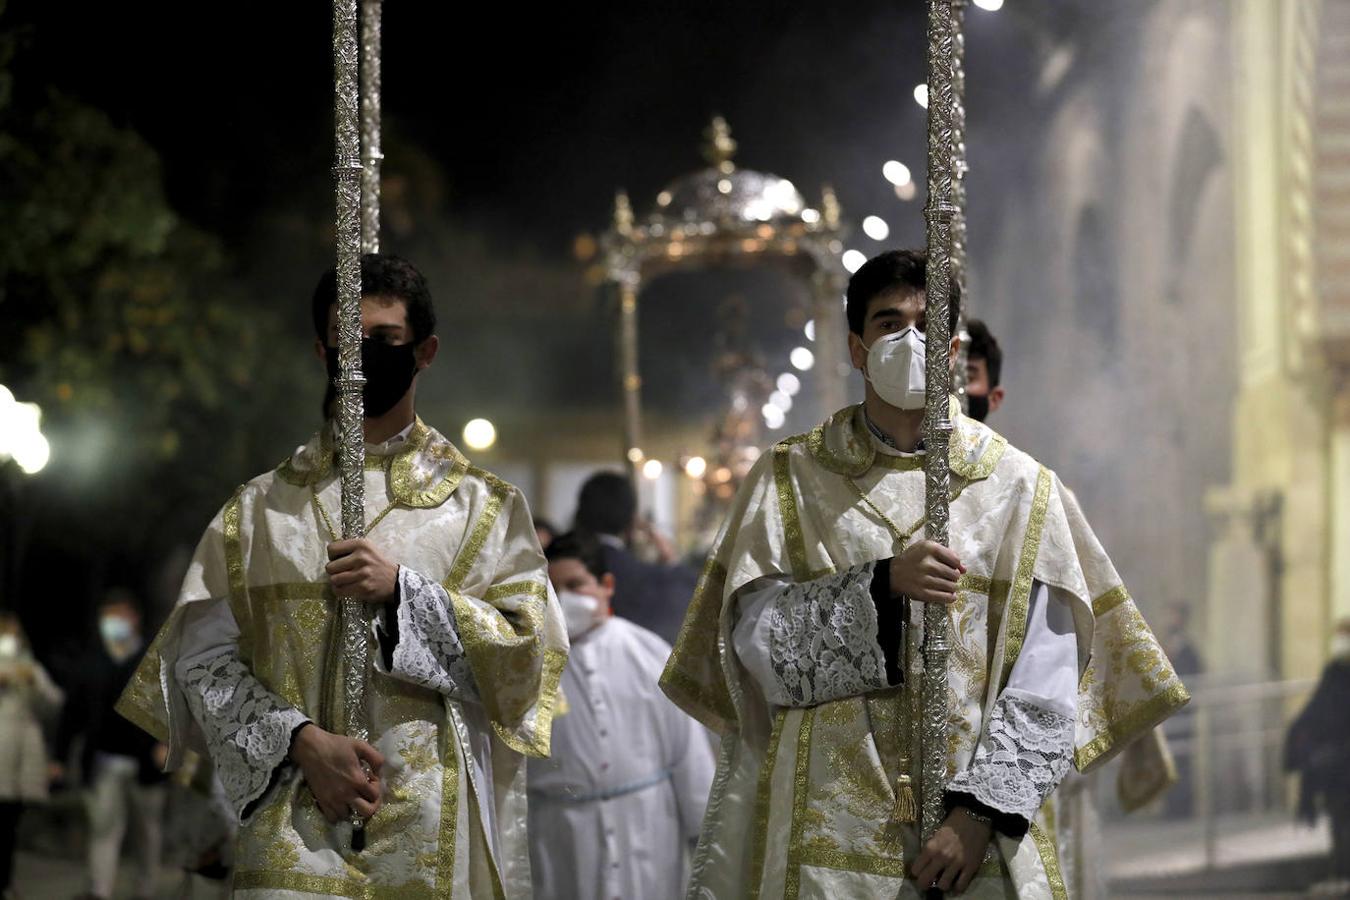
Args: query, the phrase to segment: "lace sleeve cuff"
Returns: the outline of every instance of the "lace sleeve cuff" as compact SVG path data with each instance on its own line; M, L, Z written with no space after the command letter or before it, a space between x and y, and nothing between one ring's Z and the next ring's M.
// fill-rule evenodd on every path
M189 707L203 731L219 778L226 795L242 821L245 815L278 779L278 769L287 759L294 730L309 720L302 712L286 705L262 684L234 654L222 654L190 667L184 674L182 688Z
M869 563L811 581L791 584L762 611L767 623L768 657L774 684L768 692L769 701L782 706L807 707L888 687L886 657L878 641L877 609L871 593L873 564Z
M449 594L436 582L407 567L400 566L398 577L398 601L392 617L397 620L389 632L398 635L385 673L460 700L478 700L478 694L465 650L457 631ZM380 669L385 669L382 659Z
M984 736L968 769L957 774L947 786L948 793L966 795L994 810L1021 817L1029 822L1069 769L1072 755L1074 725L1072 717L1046 706L1035 697L1013 689L1006 689L996 702Z

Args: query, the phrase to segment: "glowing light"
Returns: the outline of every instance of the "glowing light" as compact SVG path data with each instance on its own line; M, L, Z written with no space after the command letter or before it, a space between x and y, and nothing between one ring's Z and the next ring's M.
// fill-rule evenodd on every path
M474 450L487 450L495 444L497 436L496 428L488 419L476 418L465 424L463 431L463 438L467 446Z
M20 435L18 440L12 442L11 453L15 461L26 474L35 474L44 468L50 457L50 447L46 438L40 432L35 431Z
M643 465L641 470L644 478L654 481L660 477L663 471L663 465L658 459L648 459Z
M13 395L7 388L0 386L0 460L12 458L22 471L28 474L35 474L45 467L50 457L50 446L40 427L42 413L38 404L15 402Z
M820 212L813 208L804 208L800 215L803 222L807 224L815 224L819 222L821 217Z
M898 186L912 182L912 176L909 168L899 161L891 160L883 165L882 172L885 179L894 185Z
M783 411L777 407L766 403L762 409L762 413L767 427L772 430L776 430L782 427L785 423L786 417Z
M785 413L791 410L793 399L785 392L776 390L769 397L768 404L777 408Z
M797 369L801 371L806 371L811 369L814 364L814 354L808 349L800 346L793 349L789 356L791 364Z
M914 88L913 95L916 102L924 109L928 109L928 87L925 83L921 83Z
M686 460L684 464L684 470L687 476L694 479L698 479L703 477L707 470L707 462L703 457L695 456Z
M672 200L672 194L668 191L661 191L657 197L657 204L662 207L668 206Z
M629 461L634 464L640 463L644 458L645 455L641 449L637 447L634 447L629 449L626 455Z
M732 189L732 182L728 179L719 179L717 184L717 188L719 192L725 195L731 193Z
M1004 4L1004 0L974 0L976 6L984 10L993 12L1001 9Z
M867 257L861 252L855 249L851 249L844 252L841 259L842 263L847 271L851 273L855 272L867 261Z
M796 396L801 387L800 379L796 376L790 373L783 373L778 376L776 383L778 390L790 397Z
M916 186L913 181L894 187L897 198L903 201L909 201L915 198L917 190Z
M815 324L813 319L808 321L804 327L804 334L808 341L815 341Z
M889 235L889 226L884 220L877 216L873 215L869 215L863 220L862 227L865 234L870 238L877 241L885 240Z

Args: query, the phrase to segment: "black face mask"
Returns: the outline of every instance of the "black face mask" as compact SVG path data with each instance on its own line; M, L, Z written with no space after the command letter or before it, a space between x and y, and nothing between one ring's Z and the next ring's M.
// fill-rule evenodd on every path
M362 372L366 380L363 391L365 418L375 418L389 411L407 392L416 373L415 343L392 345L365 337L361 344ZM336 397L336 385L339 367L339 349L329 346L326 353L329 378L324 404L325 418L333 412L332 402Z
M987 395L975 395L967 393L967 416L981 422L985 420L989 411L989 399Z

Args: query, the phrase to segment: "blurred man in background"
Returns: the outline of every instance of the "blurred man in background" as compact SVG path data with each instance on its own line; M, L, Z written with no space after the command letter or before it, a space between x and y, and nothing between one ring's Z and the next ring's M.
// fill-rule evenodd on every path
M1291 726L1286 741L1285 754L1286 768L1301 774L1299 816L1310 822L1314 821L1319 811L1324 811L1330 819L1332 837L1331 876L1314 890L1319 893L1340 896L1350 895L1350 770L1346 767L1350 758L1350 618L1338 622L1333 638L1330 657L1311 700Z
M595 536L602 545L606 569L614 574L616 586L612 606L615 613L655 633L670 644L675 640L698 579L698 571L679 562L669 541L637 517L637 495L629 478L617 472L600 472L588 479L581 488L576 515L576 527ZM633 550L634 539L639 537L650 543L656 551L657 561L645 562Z
M42 732L42 718L55 712L62 702L63 694L33 655L26 635L17 616L11 612L0 612L0 896L8 900L16 896L11 890L11 884L18 823L26 806L45 801L48 794L49 762Z
M614 897L675 900L684 895L688 854L698 834L715 766L707 732L662 695L657 682L671 649L668 643L644 628L610 614L610 602L616 591L616 576L607 569L602 545L589 533L575 532L557 537L548 548L549 575L561 603L572 647L561 685L570 710L553 724L551 757L529 761L529 831L536 900L607 900Z
M1004 400L1005 392L1000 382L1003 357L1000 345L982 320L970 319L967 325L970 342L967 353L966 376L966 388L968 403L968 416L982 423L990 413L997 410Z
M115 702L145 653L139 604L130 592L119 589L109 592L98 609L99 644L74 673L57 738L56 756L58 768L67 761L76 737L84 737L78 765L86 795L90 831L88 848L89 898L112 899L127 821L135 819L140 867L135 886L136 896L153 897L163 843L162 824L167 793L166 778L162 773L167 748L114 711Z

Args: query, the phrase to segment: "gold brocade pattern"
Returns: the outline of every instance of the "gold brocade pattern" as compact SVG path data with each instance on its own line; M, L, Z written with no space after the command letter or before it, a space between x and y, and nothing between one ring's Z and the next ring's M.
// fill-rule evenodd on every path
M1039 467L1031 511L1015 577L1011 589L1007 612L1008 617L1006 646L1000 685L1006 684L1022 647L1026 632L1028 610L1034 570L1048 507L1051 482L1049 471L1043 467Z
M281 783L240 831L236 890L315 892L340 897L405 898L457 897L481 880L486 896L498 846L510 874L507 888L517 891L524 834L510 825L523 808L522 783L486 785L485 802L494 805L502 830L487 835L466 800L475 789L463 772L461 749L468 730L453 731L459 703L379 670L370 676L371 736L390 761L385 804L367 825L367 847L357 856L346 852L343 827L328 825L300 780ZM311 451L331 442L319 438L293 456L282 470L261 475L236 492L207 530L175 610L121 701L130 716L177 748L197 738L191 719L179 717L173 665L189 610L227 599L240 627L241 656L257 678L285 702L303 710L317 710L335 601L322 569L322 510L317 530L310 516L312 483L331 476L331 457ZM441 497L443 509L389 514L398 527L379 532L390 556L421 572L455 575L475 606L497 618L484 632L494 643L503 627L512 641L532 649L533 661L484 680L487 691L499 689L503 680L524 684L538 695L516 735L546 751L551 714L565 662L565 633L551 600L523 502L513 487L469 466L446 441L419 423L403 452L379 460L396 495L414 491L413 507L457 481L461 489ZM493 755L505 761L505 747L494 746Z
M802 840L806 819L810 778L811 744L816 709L807 708L802 711L802 719L797 738L796 757L793 785L792 815L784 891L784 900L797 900L800 889Z
M820 428L772 447L747 479L722 530L661 683L671 699L737 744L725 760L752 753L762 767L728 763L719 771L701 845L739 847L735 860L698 872L695 887L710 896L780 895L849 896L868 876L901 877L916 829L904 825L899 846L878 824L899 817L893 780L918 755L918 690L880 692L801 710L762 710L731 643L737 616L736 593L763 578L809 580L824 572L864 564L886 555L897 535L911 537L922 528L922 479L903 462L882 461L854 406L838 412ZM954 643L948 677L955 694L948 765L967 766L981 731L984 711L1023 649L1033 582L1056 586L1072 604L1081 642L1090 635L1090 595L1112 587L1119 580L1069 493L1049 471L981 425L956 416L952 439L953 541L972 571L962 578L950 615ZM1107 715L1100 686L1108 681L1136 679L1151 666L1147 645L1125 647L1113 658L1107 632L1120 633L1131 605L1118 596L1098 601L1097 670L1086 675L1079 712L1097 703L1101 714L1078 724L1078 745L1091 753L1110 745L1118 727L1132 732L1145 717L1163 716L1175 701L1162 666L1156 670L1154 700L1139 696L1147 677L1122 689ZM1027 841L1022 852L1005 860L995 847L980 866L980 878L1003 879L1005 891L1057 882L1056 862ZM920 683L919 612L913 608L906 631L906 683ZM854 487L879 507L884 533ZM1109 627L1100 629L1104 602Z
M234 891L257 890L283 890L341 897L353 900L438 900L449 895L439 893L425 882L415 881L396 886L377 885L348 879L314 875L289 871L252 871L238 873L233 880Z
M434 508L441 505L454 491L470 469L468 461L452 443L417 418L406 440L392 456L367 456L367 470L387 470L392 498L402 505L413 508ZM325 425L316 437L285 460L275 470L276 476L288 484L301 487L318 485L334 473L335 454L332 430Z
M1053 839L1042 830L1037 823L1032 822L1030 826L1030 834L1035 844L1047 877L1053 900L1068 900L1068 893L1059 862L1058 852Z
M459 758L452 739L453 727L448 721L442 732L441 760L443 765L442 778L442 805L436 869L436 894L444 900L452 900L456 851L459 787Z
M489 473L481 470L473 469L474 474L482 476L489 489L489 497L474 526L469 538L460 549L453 568L443 583L448 592L458 590L464 583L494 526L510 491L507 484Z
M769 824L772 776L776 760L777 750L787 712L780 709L775 713L764 760L759 773L755 809L755 827L751 860L751 878L748 900L759 900L763 884L765 855Z
M791 565L793 577L799 580L809 580L810 572L800 517L795 485L791 473L789 456L791 444L783 441L773 449L773 464L779 511L783 526L785 541Z
M252 657L252 637L254 633L245 579L243 556L240 534L240 525L243 485L235 491L223 509L222 519L226 567L229 589L229 604L240 631L239 644L240 657L247 663Z
M1120 585L1094 599L1092 603L1092 609L1095 617L1102 617L1123 603L1130 600L1130 596L1124 585Z
M1118 750L1189 701L1189 694L1172 668L1161 647L1124 587L1118 585L1094 598L1092 605L1097 622L1093 653L1080 682L1080 697L1086 698L1079 711L1080 726L1086 723L1097 735L1075 751L1075 764L1081 771ZM1122 686L1114 680L1102 681L1100 671L1104 665L1111 671L1127 671L1133 675L1131 696L1122 696Z

